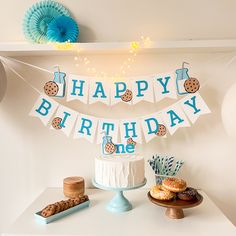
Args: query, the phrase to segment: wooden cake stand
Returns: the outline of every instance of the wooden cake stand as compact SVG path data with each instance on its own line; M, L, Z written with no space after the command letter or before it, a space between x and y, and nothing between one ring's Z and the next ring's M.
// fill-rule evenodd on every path
M179 219L184 218L184 214L183 209L186 208L190 208L198 206L203 200L203 199L202 195L198 194L197 195L196 199L195 199L191 201L184 201L179 199L175 199L170 201L166 201L158 200L154 198L150 195L150 192L148 192L147 196L151 202L159 206L161 206L167 208L165 213L169 218L174 219Z

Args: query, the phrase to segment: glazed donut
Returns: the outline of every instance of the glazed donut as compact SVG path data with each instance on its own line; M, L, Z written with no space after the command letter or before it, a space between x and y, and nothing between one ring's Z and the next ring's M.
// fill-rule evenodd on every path
M171 177L164 179L162 183L162 186L166 189L172 192L183 192L186 188L187 186L185 181L181 179L172 177Z
M175 193L173 193L166 189L161 186L163 185L157 185L153 187L152 187L150 191L150 195L154 198L158 200L170 200L175 197Z
M198 193L196 189L189 187L187 188L186 189L186 190L182 192L179 192L177 195L179 199L186 201L190 201L195 199Z

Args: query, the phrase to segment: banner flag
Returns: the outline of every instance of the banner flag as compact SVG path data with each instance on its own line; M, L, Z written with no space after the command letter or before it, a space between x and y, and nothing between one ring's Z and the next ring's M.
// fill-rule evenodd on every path
M97 102L101 102L107 105L110 105L110 87L107 83L103 81L104 82L93 80L91 78L90 82L89 91L89 103L92 104Z
M165 123L166 127L171 135L173 135L179 128L184 127L190 127L190 124L185 114L181 108L181 107L178 103L173 105L172 106L165 110L161 112L163 120Z
M136 142L141 144L142 143L141 130L141 125L139 119L123 119L125 120L120 120L120 129L121 139L122 143L126 143L129 138L131 138Z
M63 106L61 104L57 110L54 116L54 119L52 120L59 119L59 130L66 134L65 135L69 137L74 126L77 118L78 113L73 110L68 108L69 107ZM52 122L51 127L51 129L55 129Z
M175 74L173 73L166 73L164 74L158 74L158 75L154 77L154 90L156 102L158 102L165 98L168 98L177 99L176 83Z
M86 104L88 103L89 85L89 78L87 77L75 75L70 74L68 79L67 82L68 83L67 88L67 101L78 100Z
M103 143L102 142L102 137L104 136L104 132L105 132L107 136L111 136L114 143L118 143L119 124L119 120L115 120L109 119L99 118L98 126L97 139L97 144Z
M111 86L110 94L111 98L111 105L114 105L121 102L131 105L132 105L133 94L132 93L131 83L129 81L123 82L125 81L115 81Z
M183 99L181 100L180 104L185 113L193 124L194 124L201 115L211 113L210 109L208 107L205 102L202 98L198 92L193 94L188 95Z
M89 142L93 143L96 133L98 121L98 118L96 118L92 116L81 114L79 114L77 120L75 127L74 137L75 139L84 138L88 140Z
M150 142L153 139L157 137L166 137L166 128L162 119L162 116L160 112L158 112L141 118L141 124L145 139L146 143Z
M46 127L47 125L51 119L51 118L55 112L58 107L59 104L45 95L40 95L29 114L31 116L39 118Z
M151 78L146 78L137 80L133 80L132 83L133 101L132 99L134 105L141 101L147 101L153 103L154 101L153 81L153 80L152 76Z

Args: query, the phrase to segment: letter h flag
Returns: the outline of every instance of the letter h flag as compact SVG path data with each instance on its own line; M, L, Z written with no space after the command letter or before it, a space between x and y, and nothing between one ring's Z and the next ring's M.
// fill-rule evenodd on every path
M89 85L89 79L86 77L79 76L75 75L69 75L68 79L67 100L67 101L78 100L86 104L88 103Z

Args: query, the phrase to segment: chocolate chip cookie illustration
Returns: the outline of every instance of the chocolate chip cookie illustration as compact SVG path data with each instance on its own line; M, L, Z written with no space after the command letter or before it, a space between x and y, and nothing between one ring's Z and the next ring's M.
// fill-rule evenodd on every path
M55 82L51 81L48 81L44 86L44 90L45 94L49 96L53 96L57 95L58 91L59 91L59 87L58 86Z
M52 126L53 128L58 130L62 128L61 124L62 120L63 119L59 117L55 117L52 121Z
M155 134L158 136L162 136L166 135L166 129L165 125L161 124L159 124L158 128L158 132Z
M127 141L127 144L131 144L135 146L136 144L136 142L131 138L130 137Z
M110 154L113 154L116 150L116 145L111 142L107 143L106 143L105 147L105 151Z
M125 102L128 102L132 100L133 96L133 94L131 90L127 89L125 93L121 96L121 100Z
M187 79L184 83L184 87L186 91L186 92L190 93L194 93L198 91L200 87L200 85L199 81L195 78L191 78Z

